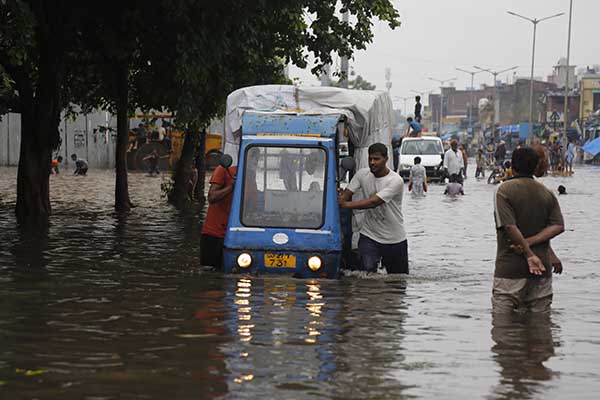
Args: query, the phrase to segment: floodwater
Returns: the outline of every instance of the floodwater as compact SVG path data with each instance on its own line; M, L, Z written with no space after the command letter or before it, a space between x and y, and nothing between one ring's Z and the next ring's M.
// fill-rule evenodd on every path
M573 178L543 178L543 182L553 189L563 183L570 194L559 197L568 230L552 243L565 267L564 275L554 278L555 302L551 317L543 319L524 316L506 320L491 321L490 299L495 243L492 208L492 186L471 177L466 181L464 198L444 199L442 186L432 185L426 198L406 197L403 205L409 237L410 277L350 276L337 281L284 278L227 276L206 272L199 267L201 212L181 213L170 208L160 196L160 179L130 174L131 198L138 205L127 218L119 218L112 212L113 172L91 170L88 177L74 177L67 172L51 178L52 226L34 237L19 236L13 216L17 169L0 168L0 399L207 399L220 398L333 399L474 398L497 399L597 399L600 392L600 273L597 229L600 224L600 167L580 167Z

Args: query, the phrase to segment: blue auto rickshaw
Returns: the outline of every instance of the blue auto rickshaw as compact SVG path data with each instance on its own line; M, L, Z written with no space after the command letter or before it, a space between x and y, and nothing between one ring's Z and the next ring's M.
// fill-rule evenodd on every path
M342 230L336 190L339 186L340 164L338 149L345 127L345 116L341 114L316 115L247 111L243 114L237 173L229 221L224 243L224 269L226 273L287 274L305 278L314 277L338 278L342 254ZM346 168L353 168L351 158L347 158Z

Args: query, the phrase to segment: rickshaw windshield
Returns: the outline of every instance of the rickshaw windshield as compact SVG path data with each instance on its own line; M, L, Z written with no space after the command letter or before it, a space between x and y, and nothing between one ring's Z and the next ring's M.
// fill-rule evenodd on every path
M326 166L326 153L324 149L316 147L294 147L252 146L246 152L242 202L241 221L243 225L253 227L269 227L319 229L323 224L324 208L324 197Z

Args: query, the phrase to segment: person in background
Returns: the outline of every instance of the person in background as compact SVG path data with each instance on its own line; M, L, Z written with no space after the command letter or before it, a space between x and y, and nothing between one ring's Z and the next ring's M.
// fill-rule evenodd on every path
M575 158L576 152L576 146L574 142L574 140L570 140L568 143L565 156L565 165L564 172L570 174L574 173L573 172L573 163Z
M502 176L496 177L496 183L500 183L505 181L508 180L513 177L513 173L511 161L507 160L503 163L503 172Z
M53 174L59 174L59 166L62 162L63 158L62 156L58 156L57 158L52 160L51 162L51 166L50 173Z
M476 160L477 169L476 167L475 177L477 178L481 175L482 178L486 178L485 177L486 157L485 157L483 149L480 148L477 153Z
M552 268L550 240L564 231L564 221L557 198L542 184L532 178L538 169L539 158L534 149L525 147L514 151L512 155L512 165L515 177L499 186L495 194L494 213L497 236L497 249L492 296L492 313L509 313L522 308L535 313L549 313L553 297L552 282ZM555 268L554 273L560 273Z
M421 158L417 156L414 159L414 164L411 168L409 178L409 184L408 188L409 192L412 191L413 195L419 195L423 196L427 190L427 185L426 180L427 180L425 167L421 163Z
M491 165L495 164L495 158L494 160L496 149L496 147L493 141L494 140L490 140L486 146L486 152L487 158Z
M453 196L464 195L464 191L463 186L460 182L461 178L461 176L457 174L452 174L451 176L450 174L449 182L446 187L444 194L446 195Z
M422 105L420 102L421 98L420 96L416 96L415 99L414 118L420 125L422 117L421 113L422 109Z
M233 194L237 167L230 167L226 170L223 166L218 166L213 173L211 177L209 190L207 198L208 202L208 208L202 229L200 242L201 250L201 264L205 266L211 266L218 270L222 269L224 237L226 232Z
M392 136L392 140L393 162L393 167L394 171L398 171L399 157L399 153L402 141L400 134L395 134Z
M71 154L71 158L75 163L75 167L74 175L79 175L84 176L87 174L88 168L88 164L86 160L84 159L78 158L76 154Z
M148 174L152 176L155 172L158 176L160 174L159 167L158 168L160 157L156 149L154 149L151 153L141 159L148 162Z
M459 150L461 151L463 159L463 176L466 180L467 176L468 156L466 149L463 143L459 145Z
M506 155L506 148L505 143L504 141L500 141L497 146L495 152L494 156L495 156L496 165L503 165Z
M462 172L464 165L464 160L462 154L458 149L458 143L456 139L452 139L450 143L450 148L445 152L443 162L443 167L445 172L445 176L449 177L453 175L458 175L460 179L459 181L462 185Z
M420 124L412 119L410 116L406 121L407 121L408 125L406 135L404 136L409 137L421 137L421 133L422 129Z

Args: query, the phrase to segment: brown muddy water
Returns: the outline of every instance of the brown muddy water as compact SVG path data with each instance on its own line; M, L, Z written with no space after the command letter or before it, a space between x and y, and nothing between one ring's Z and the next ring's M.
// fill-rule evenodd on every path
M408 231L411 275L406 278L348 276L340 280L301 280L290 278L223 276L199 268L201 212L181 213L166 205L160 194L160 178L150 178L142 174L130 174L131 194L138 207L121 219L112 210L114 173L92 170L87 177L74 177L67 172L51 178L52 226L34 237L18 234L13 214L17 173L15 168L0 168L0 399L9 399L313 399L477 399L597 399L600 392L600 211L600 167L580 167L573 178L543 178L543 182L553 189L563 183L570 194L559 197L568 230L552 243L565 265L565 274L554 278L555 302L551 318L515 317L510 320L491 321L490 299L495 243L492 208L493 186L469 177L465 186L466 196L458 199L444 199L442 186L432 186L426 199L406 196L403 206Z

